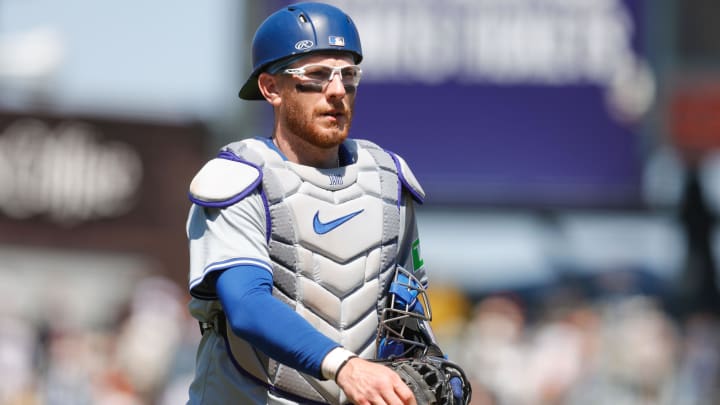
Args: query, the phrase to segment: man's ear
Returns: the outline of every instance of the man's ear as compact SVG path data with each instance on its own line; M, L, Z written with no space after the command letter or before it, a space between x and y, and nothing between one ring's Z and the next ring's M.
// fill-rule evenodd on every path
M279 106L281 101L280 90L278 81L277 77L264 72L259 75L258 80L258 86L261 93L268 102L275 107Z

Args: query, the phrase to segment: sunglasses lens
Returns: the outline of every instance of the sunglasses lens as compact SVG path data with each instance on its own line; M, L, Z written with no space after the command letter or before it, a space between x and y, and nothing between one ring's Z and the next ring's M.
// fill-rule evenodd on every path
M356 86L359 84L360 76L360 68L356 66L346 66L341 69L342 80L343 84L348 85Z
M303 76L308 79L314 81L323 82L327 81L330 76L332 69L326 66L316 65L313 65L305 67Z

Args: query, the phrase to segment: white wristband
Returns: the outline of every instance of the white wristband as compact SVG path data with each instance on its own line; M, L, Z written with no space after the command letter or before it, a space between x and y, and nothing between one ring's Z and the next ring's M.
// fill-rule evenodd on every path
M340 367L344 365L350 358L358 356L354 353L341 347L337 347L333 349L326 355L321 364L321 372L323 377L329 380L335 380L337 372L338 372Z

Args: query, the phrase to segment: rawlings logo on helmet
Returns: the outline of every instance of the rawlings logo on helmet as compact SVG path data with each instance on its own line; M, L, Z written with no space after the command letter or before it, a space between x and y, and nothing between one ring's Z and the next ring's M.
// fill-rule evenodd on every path
M295 49L300 50L306 50L311 48L314 46L314 42L310 40L302 40L297 42L294 46Z

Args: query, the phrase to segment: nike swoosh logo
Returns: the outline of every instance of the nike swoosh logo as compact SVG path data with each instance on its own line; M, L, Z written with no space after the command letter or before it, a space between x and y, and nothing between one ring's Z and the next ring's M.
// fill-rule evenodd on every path
M319 209L316 213L313 219L313 228L316 233L322 235L327 233L333 230L354 217L358 215L364 211L364 208L355 212L349 214L327 222L321 222L319 218Z

